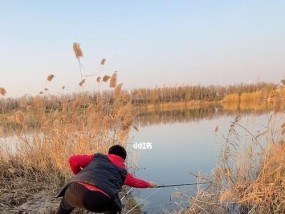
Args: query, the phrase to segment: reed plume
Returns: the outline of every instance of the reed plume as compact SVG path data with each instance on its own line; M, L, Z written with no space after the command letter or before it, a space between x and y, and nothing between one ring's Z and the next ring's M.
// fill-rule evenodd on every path
M0 95L5 96L7 92L6 91L3 87L0 87Z
M51 74L47 77L47 81L52 81L55 76L52 74Z
M73 44L73 48L75 55L76 59L78 60L80 73L81 77L82 80L82 66L80 60L81 57L83 57L83 53L80 47L80 44L75 42Z
M102 82L107 82L111 77L108 75L104 75L102 80L104 81Z
M97 82L99 83L101 81L101 77L99 75L96 79Z
M115 88L116 87L117 77L117 71L115 71L111 77L109 86L112 88Z
M100 63L100 65L105 65L106 60L107 59L103 58Z
M73 48L76 58L76 59L80 61L80 58L83 57L83 53L80 47L80 44L75 42L73 44Z
M81 86L82 87L85 82L85 79L84 79L80 81L79 86Z

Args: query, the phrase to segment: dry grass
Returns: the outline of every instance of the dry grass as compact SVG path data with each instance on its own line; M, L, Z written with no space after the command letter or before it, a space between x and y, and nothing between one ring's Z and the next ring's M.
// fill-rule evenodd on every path
M117 144L124 145L132 124L132 106L129 100L125 99L124 94L121 90L110 88L108 93L101 93L99 92L94 94L82 93L57 97L50 95L31 97L23 97L21 103L21 109L10 115L6 119L6 123L1 124L1 136L6 135L6 138L0 138L7 141L4 147L5 142L0 148L0 213L17 213L22 212L37 213L37 211L28 211L30 206L23 208L23 205L32 200L35 194L44 193L43 197L49 194L54 195L61 187L71 175L67 160L71 154L90 154L98 152L107 153L108 148L112 145ZM52 213L54 209L58 206L58 202L51 198L52 209L42 204L41 213ZM74 43L73 47L77 60L83 55L78 43ZM50 75L47 80L51 81L53 77ZM81 80L81 87L85 80Z

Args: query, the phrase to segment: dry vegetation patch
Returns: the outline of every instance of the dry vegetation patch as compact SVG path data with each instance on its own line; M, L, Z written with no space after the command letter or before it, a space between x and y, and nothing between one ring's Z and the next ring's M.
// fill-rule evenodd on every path
M220 156L221 160L213 173L213 177L205 178L213 182L206 188L198 188L197 194L190 198L190 205L188 209L178 213L253 213L285 213L285 145L284 140L285 126L284 124L273 129L274 125L268 126L267 132L262 133L257 136L253 136L252 142L247 142L246 149L239 150L241 146L238 140L236 129L239 125L239 116L232 123L230 129ZM258 140L262 135L266 140L265 144L261 144ZM279 117L273 114L272 121L274 117Z

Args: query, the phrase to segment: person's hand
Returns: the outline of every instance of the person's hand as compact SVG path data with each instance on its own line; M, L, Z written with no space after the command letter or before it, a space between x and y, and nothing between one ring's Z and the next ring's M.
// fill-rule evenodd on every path
M157 184L153 182L149 182L150 186L150 188L155 188L159 186Z

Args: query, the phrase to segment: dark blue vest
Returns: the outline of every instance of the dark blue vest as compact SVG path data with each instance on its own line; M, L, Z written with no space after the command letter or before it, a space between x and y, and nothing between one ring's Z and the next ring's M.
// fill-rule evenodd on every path
M63 196L65 191L71 183L76 182L83 182L94 186L104 191L115 201L118 206L121 206L119 201L118 194L121 190L125 180L127 172L127 170L116 166L109 160L107 156L99 153L95 154L93 159L88 165L72 178L68 182L61 190L58 196Z

